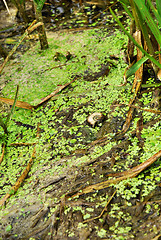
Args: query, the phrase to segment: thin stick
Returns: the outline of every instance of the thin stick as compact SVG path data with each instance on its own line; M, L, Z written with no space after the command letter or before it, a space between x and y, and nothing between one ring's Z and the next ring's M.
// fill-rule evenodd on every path
M3 0L5 6L9 15L11 15L10 11L7 4L5 0Z
M40 103L35 106L34 105L34 109L36 109L51 98L52 97L54 96L65 88L72 83L77 79L77 77L75 78L70 82L63 85L58 88L53 92L44 98Z
M107 211L107 207L113 198L116 193L116 189L115 191L109 199L106 205L102 211L99 216L89 219L88 219L82 222L85 223L96 219L101 218L104 212Z
M5 151L5 144L3 142L2 147L2 154L0 158L0 165L3 160Z

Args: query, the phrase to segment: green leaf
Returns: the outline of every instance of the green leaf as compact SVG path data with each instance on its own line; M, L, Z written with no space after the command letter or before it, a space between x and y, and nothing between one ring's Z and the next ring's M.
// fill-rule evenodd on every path
M23 4L25 0L20 0L20 4Z
M33 0L37 5L39 2L39 0Z
M156 87L160 87L161 85L161 83L154 83L152 84L142 84L141 88L142 87L143 88Z
M19 85L17 85L17 88L15 96L14 102L12 106L11 111L8 116L6 120L5 125L7 126L8 123L11 118L12 114L13 114L16 103L18 95Z
M161 64L153 57L144 50L137 42L130 34L125 28L116 15L110 7L110 11L112 15L119 25L124 32L129 38L142 52L144 54L155 64L160 68L161 68Z
M156 0L156 5L159 16L161 17L161 1L160 0Z
M160 10L161 6L161 1L159 0L158 3L156 1L157 11L156 9L152 3L151 0L147 0L149 5L153 12L160 26L161 26L161 8Z
M144 1L136 0L135 1L135 2L137 6L140 11L140 15L141 14L143 18L146 22L151 31L155 37L161 47L161 34L156 23L154 21L149 9L146 7L145 3L142 2Z
M46 0L40 0L38 1L37 10L40 11L41 11L43 7Z
M129 0L120 0L121 3L126 5L129 6L130 4L129 5Z
M141 66L148 58L149 57L144 56L144 57L131 66L126 72L125 76L127 77L125 78L128 78L134 74L135 74L135 73Z

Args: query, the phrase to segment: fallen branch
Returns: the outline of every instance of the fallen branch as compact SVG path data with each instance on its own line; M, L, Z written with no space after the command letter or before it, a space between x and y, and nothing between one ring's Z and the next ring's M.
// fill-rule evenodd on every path
M120 176L122 176L115 179L111 179L103 182L88 186L81 190L77 193L69 197L74 197L82 195L88 193L98 190L100 190L108 187L112 184L116 184L118 182L126 179L135 177L141 172L151 165L152 164L159 158L161 157L161 150L155 154L143 163L142 163L137 166L133 168L128 171L125 171L117 174ZM67 198L70 193L66 195L65 198Z
M26 109L31 110L35 107L25 102L20 101L16 101L16 105L15 106L17 107ZM0 97L0 101L10 105L13 105L14 101L13 99L4 98Z
M116 190L109 199L106 205L102 211L99 216L92 218L88 219L82 222L84 223L95 220L99 218L101 218L105 211L107 211L107 207L113 198L116 193Z
M125 133L129 129L131 121L133 117L134 108L131 107L135 102L137 96L140 90L143 79L143 63L135 73L135 77L132 88L132 92L134 92L134 95L132 99L130 100L129 105L129 110L127 115L126 120L123 126L122 130L119 134ZM141 32L139 30L135 32L135 39L139 46L142 46L141 36ZM142 57L142 52L138 47L137 49L137 61L139 61Z
M77 78L76 76L72 81L63 85L58 88L53 92L44 98L40 103L35 106L31 105L28 103L20 101L17 101L15 106L17 107L26 109L31 110L36 109L42 105L46 102L51 99L51 97L55 96L56 94L60 92L69 85L74 82ZM0 101L4 102L10 105L13 105L14 101L13 99L9 99L0 97Z

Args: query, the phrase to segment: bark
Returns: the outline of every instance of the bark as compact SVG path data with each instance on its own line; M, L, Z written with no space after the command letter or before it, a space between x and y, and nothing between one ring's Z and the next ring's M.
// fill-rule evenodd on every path
M129 39L128 41L127 52L127 58L129 65L133 63L132 62L134 61L134 47L135 47L133 42L131 42L133 41ZM133 33L134 34L136 30L136 26L134 20L131 21L130 29L130 33L133 37Z
M43 50L47 49L49 47L48 44L46 33L44 24L42 25L37 29L39 37L41 48ZM38 10L37 5L38 4L34 3L35 9L35 15L37 22L42 22L43 24L43 20L41 11Z

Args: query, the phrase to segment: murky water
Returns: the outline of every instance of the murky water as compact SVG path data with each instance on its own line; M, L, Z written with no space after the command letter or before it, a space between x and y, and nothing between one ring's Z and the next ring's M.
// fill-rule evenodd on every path
M48 0L44 5L42 12L43 18L45 25L46 29L50 30L69 29L77 28L98 27L108 25L109 20L112 17L107 9L111 4L107 1L99 0L92 2L88 1L83 3L81 1L77 1L59 0L61 1L55 0ZM9 4L8 6L10 13L10 15L4 5L1 2L0 9L0 38L2 42L3 38L14 36L22 33L22 21L17 10L13 4ZM34 15L32 2L27 1L26 6L26 12L31 22L34 18ZM118 5L115 6L117 9Z
M104 27L110 30L116 28L115 24L110 22L112 17L108 9L110 5L110 2L105 0L90 1L82 2L81 0L77 1L61 0L49 0L45 2L42 12L43 20L45 25L46 31L54 32L59 30L72 31L78 31L90 28L100 28ZM9 13L2 1L0 4L0 43L6 50L10 51L16 43L17 43L27 27L21 18L15 6L11 2L7 1ZM33 42L38 40L38 37L34 31L30 36L29 41L23 41L21 45L17 48L16 54L23 53L32 46ZM31 23L35 18L33 5L32 1L26 1L26 9L27 15ZM3 58L1 56L0 60L1 64L3 62ZM117 8L120 6L116 3L115 8ZM119 13L122 14L122 12Z

